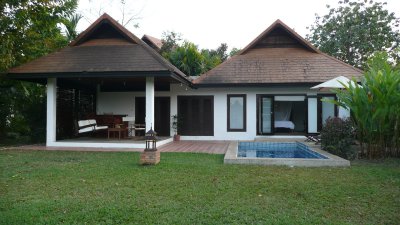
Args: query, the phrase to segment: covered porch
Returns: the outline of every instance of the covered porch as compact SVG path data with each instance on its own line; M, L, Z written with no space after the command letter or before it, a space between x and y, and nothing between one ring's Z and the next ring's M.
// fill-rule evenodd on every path
M170 84L179 84L191 86L188 81L176 78L167 74L149 72L145 75L136 75L136 77L125 77L116 75L112 78L99 76L93 77L61 77L47 78L47 123L46 146L73 147L121 148L145 148L144 133L152 128L157 132L159 137L158 146L171 142L173 133L171 129ZM103 129L82 132L80 121L95 121L97 127L102 127Z
M169 92L171 84L180 84L191 88L192 84L187 76L161 56L158 52L133 34L108 15L104 14L65 48L32 61L10 70L7 76L12 79L22 80L45 84L47 93L47 109L46 142L47 146L118 148L144 148L143 138L135 136L142 135L152 127L161 137L159 145L169 142L171 134L171 112ZM138 124L143 125L140 131L136 129ZM115 132L118 132L118 138L113 138ZM135 129L129 129L133 125Z

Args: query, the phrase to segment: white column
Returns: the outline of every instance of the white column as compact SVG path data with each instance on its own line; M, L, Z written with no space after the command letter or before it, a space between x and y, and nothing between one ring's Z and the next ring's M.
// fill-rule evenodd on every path
M317 133L318 131L317 127L318 121L317 101L317 98L316 96L314 97L309 97L308 100L308 133Z
M146 77L146 97L145 95L146 103L146 115L145 119L146 125L146 133L152 126L154 130L154 100L155 96L154 85L154 77Z
M49 146L53 143L56 142L56 109L57 89L57 82L56 78L48 78L47 83L47 108L46 139L46 145Z

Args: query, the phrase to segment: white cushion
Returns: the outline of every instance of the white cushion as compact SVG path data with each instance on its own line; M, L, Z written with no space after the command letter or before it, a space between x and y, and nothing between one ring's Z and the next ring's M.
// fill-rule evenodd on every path
M135 119L135 117L130 117L126 116L128 117L122 117L122 121L125 122L133 122Z
M108 126L95 126L95 130L108 129Z
M82 129L81 130L80 128L78 132L80 133L89 132L93 131L93 127L87 127Z
M96 120L92 119L88 120L89 122L89 124L94 125L98 124L96 122Z
M78 121L78 123L79 127L81 127L89 125L89 121L87 120L82 120Z

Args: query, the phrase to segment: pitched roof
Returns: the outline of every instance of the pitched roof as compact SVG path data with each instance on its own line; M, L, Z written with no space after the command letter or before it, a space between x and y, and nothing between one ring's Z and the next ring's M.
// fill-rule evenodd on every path
M277 20L248 45L237 54L218 66L204 74L194 81L195 84L202 85L234 85L241 84L245 85L254 84L267 84L320 83L338 76L353 77L358 77L362 75L362 71L330 56L321 52L310 43L281 21Z
M130 72L141 73L145 76L151 74L171 74L176 78L182 81L190 83L186 75L174 66L153 49L140 39L134 35L107 14L104 14L84 31L72 42L68 46L57 51L17 67L10 69L8 73L8 77L29 78L44 77L55 74L63 77L67 77L72 73L78 74L85 76L90 73L94 77L96 73L109 72Z
M160 51L162 46L163 45L162 40L159 39L146 34L144 36L143 34L142 40L149 45L155 49L155 50Z

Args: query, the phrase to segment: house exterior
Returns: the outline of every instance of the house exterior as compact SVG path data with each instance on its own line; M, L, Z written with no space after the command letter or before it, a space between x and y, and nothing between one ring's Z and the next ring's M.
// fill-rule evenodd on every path
M177 114L180 121L179 133L182 140L253 140L258 137L274 135L283 135L288 136L318 133L324 120L329 116L345 116L349 113L342 109L337 109L333 104L321 101L322 98L336 98L331 94L309 88L337 76L354 77L358 78L362 75L361 71L321 52L283 23L278 20L269 27L239 53L193 81L157 53L160 46L145 44L157 39L148 38L141 40L131 33L105 13L67 47L56 52L10 70L7 77L47 84L47 146L108 147L143 147L144 143L125 143L64 141L72 138L74 120L85 118L101 118L109 114L134 117L136 122L145 123L147 131L152 127L162 136L173 136L171 116ZM172 140L167 138L162 144Z

